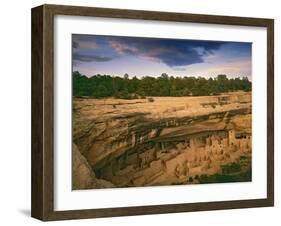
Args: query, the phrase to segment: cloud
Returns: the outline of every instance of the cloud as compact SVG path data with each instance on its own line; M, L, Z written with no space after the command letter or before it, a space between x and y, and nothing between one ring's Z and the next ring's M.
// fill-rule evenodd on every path
M73 44L72 45L74 49L94 49L98 48L98 45L94 42L81 42L73 41Z
M113 59L110 57L101 56L93 55L88 55L76 53L74 53L73 56L73 61L78 62L76 61L85 62L103 62L110 61Z
M126 60L133 56L133 57L137 57L162 64L167 66L174 70L181 71L186 70L191 65L200 65L203 63L214 62L225 58L232 59L236 56L240 56L242 52L251 52L245 49L249 44L241 43L217 41L192 40L176 39L152 38L127 37L92 35L73 35L72 41L73 51L73 59L78 65L82 62L105 62L122 57L127 57Z
M204 62L204 57L211 55L217 50L225 43L223 42L207 41L187 40L165 39L157 39L123 37L112 37L109 42L113 49L120 54L138 55L151 60L161 62L165 64L170 67L181 67Z
M86 35L73 35L72 39L72 43L73 53L72 52L73 65L77 66L81 64L81 62L105 62L110 61L114 58L111 55L107 56L108 55L103 52L105 51L98 51L99 48L101 48L99 41L98 36Z
M72 47L75 49L77 49L79 46L78 42L74 41L72 41Z
M91 50L97 49L98 47L97 43L93 40L86 39L86 40L82 38L79 38L75 36L72 40L72 47L73 53L80 53L81 56L83 52ZM84 36L80 36L78 37L82 37Z
M111 40L110 43L111 47L112 47L120 54L136 54L140 51L138 49L133 46L131 46L125 45L121 42L113 40Z

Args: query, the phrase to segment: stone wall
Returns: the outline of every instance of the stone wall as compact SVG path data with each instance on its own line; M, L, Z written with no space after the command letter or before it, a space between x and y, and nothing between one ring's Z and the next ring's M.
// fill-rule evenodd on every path
M128 166L123 170L118 162L113 163L118 165L117 168L110 165L104 168L102 175L104 179L117 182L117 186L127 181L129 186L135 186L141 184L143 185L151 183L151 178L161 173L160 182L154 177L154 183L157 184L166 180L174 181L174 178L184 178L197 177L201 175L211 175L217 173L221 173L221 165L234 162L241 156L251 156L251 135L243 135L242 137L236 138L236 132L233 130L229 130L223 135L220 133L214 133L206 137L199 134L175 145L174 148L167 148L163 151L162 149L153 148L138 154L136 153L130 156L132 157L125 157L118 159ZM131 181L127 179L131 177ZM118 176L118 181L115 177Z

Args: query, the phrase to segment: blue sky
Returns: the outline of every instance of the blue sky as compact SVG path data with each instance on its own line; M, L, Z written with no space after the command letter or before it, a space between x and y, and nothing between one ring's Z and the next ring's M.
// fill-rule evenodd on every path
M217 41L195 40L150 38L111 36L89 35L72 34L72 49L73 71L78 71L83 74L89 76L100 74L107 74L115 76L123 76L126 72L131 77L135 76L139 77L146 76L160 76L163 72L171 76L189 76L214 77L218 74L226 74L230 77L238 77L247 76L251 81L251 64L252 44L244 42L231 42Z

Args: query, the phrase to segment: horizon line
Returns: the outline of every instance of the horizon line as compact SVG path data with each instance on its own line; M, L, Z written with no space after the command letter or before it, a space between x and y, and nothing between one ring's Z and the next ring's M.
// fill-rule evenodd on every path
M132 79L135 77L139 79L142 78L149 77L158 78L162 76L162 74L167 74L170 79L170 77L179 78L191 77L200 78L204 78L206 79L215 78L220 75L225 75L228 79L232 79L239 78L247 77L249 81L253 81L251 80L251 76L245 75L230 76L224 73L208 76L209 75L170 75L167 73L165 73L165 72L160 75L140 75L142 76L135 75L131 75L127 73L125 73L122 75L103 74L98 73L91 75L83 74L76 70L71 72L73 73L78 72L80 75L85 76L89 78L100 75L103 76L107 76L125 78L123 77L127 74L128 75L128 79Z

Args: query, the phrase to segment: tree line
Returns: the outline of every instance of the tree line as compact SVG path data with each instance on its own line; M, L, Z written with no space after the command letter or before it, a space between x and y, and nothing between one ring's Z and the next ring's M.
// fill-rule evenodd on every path
M89 77L81 74L76 70L73 74L73 96L77 97L82 96L89 96L97 98L112 97L127 99L145 98L147 96L202 96L217 95L224 92L236 91L240 90L247 91L251 91L251 81L249 81L247 77L237 78L228 78L225 74L218 75L214 78L194 77L177 77L169 76L165 73L158 77L153 77L147 76L140 78L134 77L130 79L128 74L126 74L122 77L107 75L96 75Z

